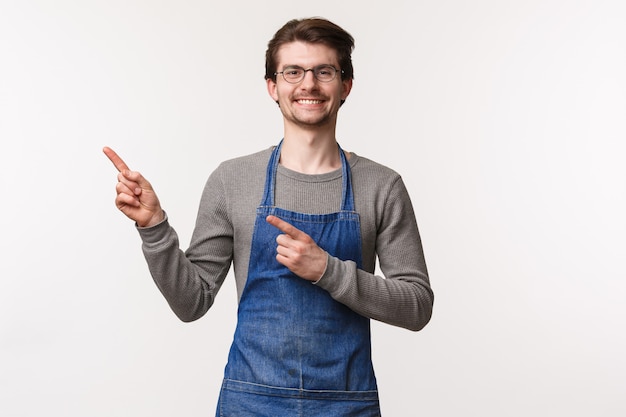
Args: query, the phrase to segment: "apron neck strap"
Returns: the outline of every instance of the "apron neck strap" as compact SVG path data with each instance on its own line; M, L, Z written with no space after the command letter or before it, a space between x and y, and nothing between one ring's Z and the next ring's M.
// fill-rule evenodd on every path
M267 168L264 193L261 205L273 207L274 203L276 176L279 163L281 149L283 141L282 139L279 144L274 149L270 157ZM350 175L351 175L350 168L345 155L338 143L337 145L342 165L342 196L341 211L354 211L354 200Z

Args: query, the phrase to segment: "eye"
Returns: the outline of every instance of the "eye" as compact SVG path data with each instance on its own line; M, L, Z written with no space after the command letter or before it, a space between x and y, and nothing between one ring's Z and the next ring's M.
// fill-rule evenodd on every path
M324 76L328 76L333 74L334 70L335 69L329 66L323 66L318 68L317 69L317 74Z
M286 67L283 71L284 75L291 77L298 76L302 73L303 69L296 67Z

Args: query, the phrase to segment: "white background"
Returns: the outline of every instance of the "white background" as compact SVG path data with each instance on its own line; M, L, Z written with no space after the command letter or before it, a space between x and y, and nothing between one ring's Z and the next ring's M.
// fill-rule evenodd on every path
M283 134L280 112L266 93L263 77L265 44L279 27L293 17L323 16L341 25L356 38L354 90L340 113L338 137L343 147L392 167L403 175L415 205L436 300L433 321L418 334L373 322L374 355L384 416L626 416L626 342L625 223L626 55L626 3L620 0L430 1L228 1L111 0L107 1L0 1L0 211L0 416L212 416L237 313L234 280L230 276L213 309L202 320L186 325L176 319L149 276L133 224L113 206L116 171L100 150L108 144L153 183L186 249L205 179L220 161L275 145Z

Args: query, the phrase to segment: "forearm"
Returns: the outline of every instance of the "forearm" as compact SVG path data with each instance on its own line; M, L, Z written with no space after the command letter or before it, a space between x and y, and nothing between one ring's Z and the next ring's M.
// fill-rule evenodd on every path
M433 293L429 285L427 275L417 270L403 275L395 275L391 278L384 278L358 269L355 263L350 261L342 261L336 258L329 257L328 265L325 273L316 284L328 291L333 298L349 307L354 311L369 318L415 331L422 329L429 321L432 315L433 299Z
M165 217L163 222L149 228L137 228L143 241L142 249L151 274L157 286L175 314L184 322L190 322L203 316L213 304L215 296L228 270L224 272L222 268L202 269L197 262L192 262L179 247L179 241L176 233Z

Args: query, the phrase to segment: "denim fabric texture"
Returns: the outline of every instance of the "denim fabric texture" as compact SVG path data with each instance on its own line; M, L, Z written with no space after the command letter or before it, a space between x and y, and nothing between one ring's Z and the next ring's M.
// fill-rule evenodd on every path
M361 265L361 241L359 219L354 207L349 165L341 148L343 194L341 211L329 214L307 214L288 211L274 206L274 187L281 147L280 143L273 152L269 160L263 200L258 208L253 236L248 278L239 305L237 326L226 369L216 416L380 416L377 389L371 358L370 320L354 312L344 305L333 300L326 291L295 275L276 260L276 237L282 232L267 223L265 218L271 214L283 219L311 236L319 246L332 256Z
M309 391L268 387L236 381L224 380L216 416L225 417L229 416L246 417L368 417L380 417L380 411L377 391L363 392Z

